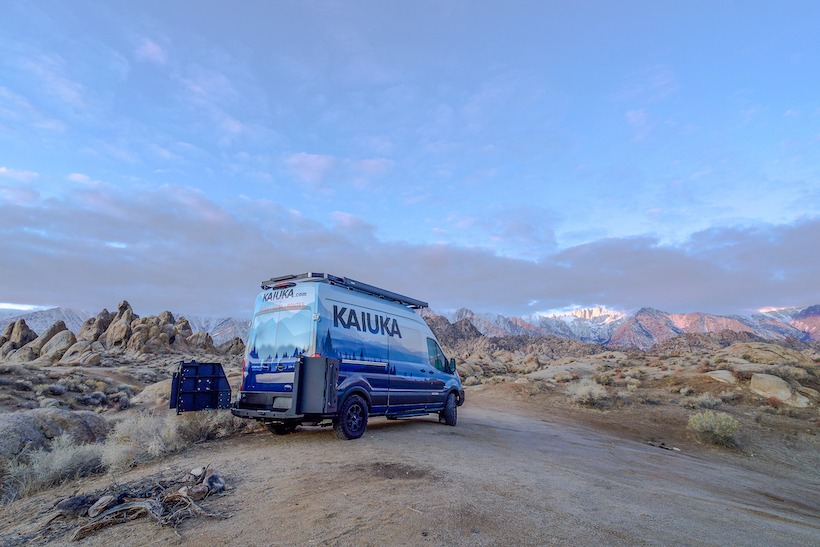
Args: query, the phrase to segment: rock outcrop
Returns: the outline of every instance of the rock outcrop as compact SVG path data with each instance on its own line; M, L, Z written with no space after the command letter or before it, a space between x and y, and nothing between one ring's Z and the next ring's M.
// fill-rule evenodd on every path
M28 327L24 319L19 319L5 329L2 337L0 337L0 358L4 358L14 351L37 339L37 334Z
M125 348L132 333L131 326L132 322L138 318L127 301L124 300L119 303L117 313L104 333L100 338L100 340L106 349Z
M98 340L103 333L107 330L110 325L113 317L107 309L103 309L96 317L87 319L77 335L77 341L87 341L92 342Z
M77 444L99 442L107 436L109 429L108 421L99 414L89 411L72 411L55 408L40 408L26 411L0 414L0 464L4 464L24 452L36 450L48 447L53 439L63 434L69 434Z
M751 391L763 397L776 399L790 406L802 408L808 406L810 401L806 397L794 392L786 381L779 377L767 374L756 373L752 375L750 386Z

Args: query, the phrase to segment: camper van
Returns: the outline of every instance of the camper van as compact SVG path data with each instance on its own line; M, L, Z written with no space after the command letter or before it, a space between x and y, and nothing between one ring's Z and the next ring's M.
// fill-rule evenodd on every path
M262 283L262 290L257 297L248 335L240 392L230 408L235 416L262 421L273 434L290 434L299 424L331 425L341 439L357 439L365 432L369 416L383 416L394 419L438 413L440 422L454 427L457 422L457 407L464 403L464 393L453 359L447 359L433 333L418 313L427 303L348 278L319 273L307 273L276 277ZM197 391L212 391L228 383L214 380L221 371L205 370L197 363L183 363L175 380L172 403L180 411L204 409L209 403L196 402ZM226 399L223 386L218 405L224 405Z

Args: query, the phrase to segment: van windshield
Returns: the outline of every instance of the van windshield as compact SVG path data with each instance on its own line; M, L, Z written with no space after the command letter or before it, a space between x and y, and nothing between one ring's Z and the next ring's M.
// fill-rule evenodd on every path
M313 310L309 305L298 307L280 307L261 311L255 315L250 329L248 342L249 350L250 361L272 362L283 358L296 357L303 354L313 354L312 342Z

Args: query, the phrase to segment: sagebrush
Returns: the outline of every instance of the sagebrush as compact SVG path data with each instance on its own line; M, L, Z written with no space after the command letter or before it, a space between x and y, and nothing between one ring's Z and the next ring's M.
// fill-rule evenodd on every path
M736 442L734 436L735 431L739 428L739 422L727 414L722 412L714 412L709 410L692 415L689 419L688 424L689 429L696 432L703 440L725 446L735 446Z
M566 388L566 392L572 402L585 406L596 407L604 405L609 399L606 389L591 379L583 379L578 382L570 385Z

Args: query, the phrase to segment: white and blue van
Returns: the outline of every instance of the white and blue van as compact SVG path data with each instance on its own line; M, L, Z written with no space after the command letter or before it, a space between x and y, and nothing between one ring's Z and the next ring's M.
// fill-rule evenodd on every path
M290 434L299 424L332 425L340 439L360 438L365 431L369 416L385 416L390 419L438 413L440 422L454 426L457 422L457 407L464 403L464 393L453 359L447 360L434 334L416 310L427 307L427 303L347 278L318 273L279 276L264 282L257 298L247 340L240 392L230 409L235 416L263 421L274 434ZM225 406L227 381L222 382L213 364L183 363L175 378L171 404L178 412Z

